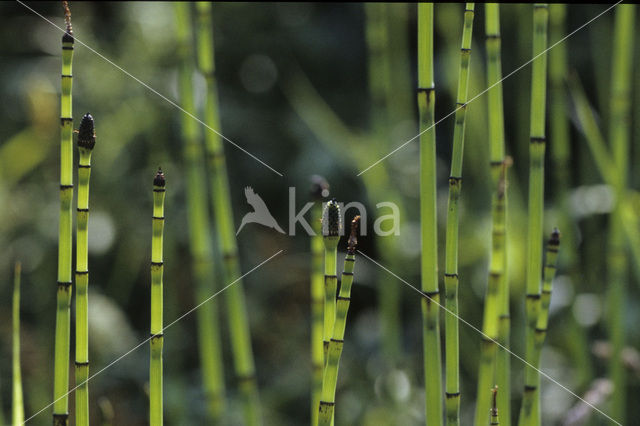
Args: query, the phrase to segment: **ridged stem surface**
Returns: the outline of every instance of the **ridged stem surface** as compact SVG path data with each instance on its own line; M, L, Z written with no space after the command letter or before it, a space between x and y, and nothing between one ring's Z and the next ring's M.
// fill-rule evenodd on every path
M323 238L321 232L321 225L322 209L320 201L316 201L311 210L311 225L315 235L311 237L311 287L310 291L311 297L311 353L312 381L311 414L311 425L314 426L318 423L318 408L321 398L324 363L323 333L324 301L324 249Z
M443 415L442 386L441 345L440 341L439 306L440 300L438 287L437 252L436 159L435 129L434 125L435 95L433 63L433 40L434 36L433 23L433 3L419 3L418 8L418 80L417 99L419 112L420 134L420 212L422 253L421 254L421 289L425 295L422 299L422 317L426 412L426 423L431 426L442 425Z

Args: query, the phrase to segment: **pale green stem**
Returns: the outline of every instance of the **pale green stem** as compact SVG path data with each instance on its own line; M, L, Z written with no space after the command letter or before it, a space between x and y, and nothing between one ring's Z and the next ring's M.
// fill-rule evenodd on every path
M16 261L14 271L13 310L12 359L13 357L12 370L13 381L12 388L12 426L21 426L24 422L24 406L21 368L20 353L20 296L21 274L21 263Z

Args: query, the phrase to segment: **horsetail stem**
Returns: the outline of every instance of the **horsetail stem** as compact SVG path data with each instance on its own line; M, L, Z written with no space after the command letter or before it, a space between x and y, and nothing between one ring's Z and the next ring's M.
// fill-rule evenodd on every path
M76 333L75 376L77 389L75 393L76 405L76 425L85 426L89 424L89 404L88 381L89 374L88 341L88 287L89 281L88 258L88 230L89 208L89 187L91 168L91 158L96 139L94 127L94 120L90 113L86 113L83 117L79 127L77 141L79 157L78 174L77 219L76 252L76 271L75 275L76 283Z
M340 237L342 226L342 222L340 208L335 199L331 199L323 209L322 224L324 251L324 293L325 297L324 302L323 329L323 355L324 353L323 368L326 370L327 357L329 344L333 330L335 318L337 283L337 247Z
M439 299L437 261L437 220L436 189L436 157L434 117L435 103L435 95L433 63L433 3L419 3L418 8L418 81L417 98L420 120L420 208L422 253L421 260L421 289L426 297L422 298L422 315L424 362L426 411L426 423L432 426L442 425L442 391L439 310L440 297Z
M449 180L449 193L447 215L445 272L444 276L445 290L445 303L448 313L445 317L446 395L446 417L448 425L458 425L460 408L459 366L458 296L459 279L458 274L458 245L459 211L458 207L462 181L462 166L464 143L465 122L468 94L469 67L474 13L474 3L466 3L464 14L464 24L461 48L457 100L457 108L455 114L455 125L453 139L453 149L450 175Z
M12 426L18 426L24 424L24 407L21 368L20 353L20 296L21 274L21 262L16 262L14 268L14 278L13 301L12 312L13 316L12 333L12 416Z
M530 122L530 172L529 176L528 235L528 252L526 288L526 307L527 324L525 336L526 340L526 359L530 364L534 360L535 350L535 335L536 323L540 310L540 287L542 268L542 240L544 205L544 161L546 141L545 136L545 121L547 56L543 53L547 47L548 6L544 4L535 4L533 8L533 57L539 56L532 63L531 107ZM538 426L540 421L539 405L535 406L531 399L537 390L537 384L539 380L539 372L525 364L525 391L520 416L520 425Z
M197 54L199 67L206 80L207 92L205 107L205 122L209 128L205 133L206 151L211 172L212 206L216 222L216 227L220 249L218 252L223 266L224 283L236 282L224 293L227 301L232 349L236 374L244 404L246 425L253 426L262 424L262 418L249 326L245 297L241 278L241 271L238 255L238 250L234 224L225 157L221 136L210 129L220 129L214 57L213 29L210 2L197 2Z
M630 124L632 54L629 54L629 46L633 45L635 5L620 5L615 16L611 87L609 134L612 158L618 173L618 180L615 189L615 212L610 221L610 229L608 235L608 289L607 300L609 311L608 330L612 346L612 351L609 367L609 374L614 386L612 398L612 414L620 423L625 423L626 373L622 358L622 352L625 342L625 308L626 283L628 279L628 263L623 224L616 218L620 210L619 206L628 182L628 158L630 154Z
M488 92L488 109L490 152L490 165L492 180L492 247L491 262L497 262L494 266L493 273L498 274L498 284L499 300L498 335L497 342L505 348L509 348L510 342L510 312L509 305L510 295L507 270L507 252L506 247L507 235L506 231L508 198L507 193L507 172L512 159L505 159L504 115L502 84L500 14L499 4L485 4L485 22L487 61L487 85L494 88ZM510 354L505 350L498 350L495 355L495 383L501 390L497 396L497 408L502 415L503 423L510 425L511 412L510 405ZM478 394L487 390L478 386Z
M62 38L61 106L60 206L58 252L57 299L54 366L53 419L54 425L68 425L68 397L70 342L70 312L72 277L72 210L73 190L72 101L72 70L73 48L74 42L70 10L67 1L63 1L65 16L66 30Z
M153 179L153 205L152 228L151 261L151 309L150 332L150 406L149 417L151 426L161 426L163 422L163 315L163 246L164 224L165 176L160 168Z
M197 123L186 115L182 115L183 155L187 170L187 186L186 190L190 249L192 260L191 265L195 282L197 301L204 300L214 291L215 276L210 224L207 203L207 196L204 157L204 150L199 137ZM198 327L198 341L200 360L202 367L203 385L209 418L212 423L219 423L225 409L225 391L218 308L215 297L196 311ZM180 59L179 80L181 104L188 111L195 111L192 76L194 69L194 57L189 9L189 3L176 2L175 6L178 44Z
M314 234L311 238L311 286L310 290L311 298L311 349L312 383L311 406L311 426L317 425L318 419L318 408L321 398L324 362L323 333L324 284L323 267L324 244L322 234L322 199L327 197L329 193L329 185L323 177L314 174L312 178L311 197L314 202L311 212L311 224Z
M344 337L346 325L346 319L351 298L351 288L353 283L354 275L355 254L357 243L357 235L360 218L360 216L356 216L352 221L347 253L345 258L339 295L337 296L335 320L327 352L327 364L324 373L322 384L322 399L319 405L319 414L318 425L327 426L331 425L335 411L335 397L339 365L341 355L344 343Z
M491 401L492 401L491 405L490 416L490 426L499 426L499 411L497 402L498 394L498 387L496 384L491 391L492 392L491 397Z

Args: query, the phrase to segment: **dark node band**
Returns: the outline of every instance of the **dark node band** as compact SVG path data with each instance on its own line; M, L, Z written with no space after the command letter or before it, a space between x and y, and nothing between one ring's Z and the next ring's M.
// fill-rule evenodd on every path
M64 414L55 414L54 412L53 417L53 425L56 426L67 426L68 424L68 413Z
M444 273L444 277L447 278L453 278L457 279L458 278L458 274L456 273L452 274L446 273Z
M238 253L234 251L235 252L229 252L224 254L223 257L223 261L228 261L234 259L238 257Z
M537 328L536 326L535 331L537 333L546 333L547 331L547 329L545 328Z
M351 272L344 271L342 274L342 275L353 276L354 274L355 273Z
M450 184L454 184L461 183L462 181L462 177L452 176L449 177L449 182Z
M326 275L325 273L325 279L329 278L333 278L337 279L337 275Z
M494 167L501 166L503 165L503 161L491 161L490 164L490 166Z
M61 184L60 187L61 190L70 189L71 189L75 186L72 184L67 184L69 185L65 184L66 185Z
M544 289L542 290L542 294L549 295L553 292L550 291L552 290Z
M493 279L499 279L501 277L502 273L500 272L491 271L490 273L489 271L489 277Z
M153 191L156 192L165 192L165 188L154 188Z
M510 319L510 315L508 314L501 314L499 317L499 319Z
M163 338L163 333L151 333L150 335L150 339L159 338Z
M88 275L89 273L89 271L88 270L82 271L77 271L76 269L75 274L78 275Z
M541 295L539 294L527 294L526 297L526 299L536 300L540 299Z
M469 48L461 48L461 52L466 53L470 53L471 51L471 49Z
M492 338L484 335L482 335L481 338L484 343L493 344L497 343L496 342L495 339Z
M530 137L530 142L533 143L537 143L542 144L546 143L546 138L544 137L537 136L534 136Z
M448 399L452 398L456 398L460 396L460 392L456 392L452 393L448 392L445 392L446 398Z
M527 385L524 386L524 391L527 392L531 392L536 390L537 388L537 386Z
M247 375L240 375L236 376L236 380L240 383L245 383L255 381L256 377L255 374L249 374Z
M500 33L496 33L498 34L487 34L486 37L488 39L495 40L495 39L499 40L501 38Z
M354 262L355 262L355 258L346 257L345 260L345 261Z
M206 155L209 160L216 160L221 159L225 156L224 155L222 151L212 152L207 151Z
M67 288L71 286L72 284L72 282L71 281L67 282L63 282L59 281L57 283L58 287Z
M327 406L331 407L335 406L335 402L320 401L320 406Z
M62 46L62 49L65 50L72 50L75 48L72 46Z
M465 108L467 105L467 103L465 102L456 102L456 106Z
M417 87L417 91L418 93L422 93L423 92L428 94L436 89L433 87L426 88L422 87Z
M330 341L333 342L340 343L344 343L344 340L339 339L335 339L331 338Z
M475 12L474 9L465 9L465 12L469 12L473 13Z
M337 300L339 300L350 301L351 299L350 297L338 296L337 295Z
M166 218L163 216L152 216L152 219L155 220L163 220Z
M62 117L60 118L61 122L61 125L64 125L66 123L72 123L73 119L70 117Z
M557 246L552 246L550 245L547 249L548 252L557 253L558 253L559 249L558 250Z
M61 78L71 78L74 76L71 74L61 74Z
M545 4L534 4L534 9L548 9L548 6Z
M163 262L153 262L152 260L151 265L154 266L163 266Z
M75 365L78 366L87 366L88 368L89 364L89 361L83 362L75 361Z
M89 164L79 164L78 167L81 168L91 168L91 165Z
M421 291L422 295L428 298L433 298L431 297L439 295L439 291L437 290L435 291L428 292L424 291Z
M77 212L89 212L89 208L77 208Z

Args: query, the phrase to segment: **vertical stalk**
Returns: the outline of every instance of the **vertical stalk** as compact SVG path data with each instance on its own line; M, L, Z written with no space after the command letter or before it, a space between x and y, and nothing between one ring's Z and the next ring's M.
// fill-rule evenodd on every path
M439 310L440 299L438 287L437 254L436 156L434 119L435 97L433 62L433 3L419 3L418 8L418 82L417 97L420 120L420 207L422 252L421 263L421 288L425 296L422 300L423 341L426 409L426 423L431 426L442 425L442 391Z
M465 3L464 22L461 47L458 88L456 106L451 169L449 180L449 193L447 213L446 236L445 267L444 281L445 285L445 304L448 312L445 316L445 324L446 408L446 419L448 425L459 425L460 406L459 361L458 301L458 288L459 284L458 267L458 250L459 216L458 207L462 181L462 166L464 143L465 122L468 94L469 69L474 12L474 3Z
M95 142L94 119L88 112L83 117L79 128L77 141L79 155L78 178L76 256L76 334L75 375L77 388L75 392L76 402L76 425L81 426L87 426L89 422L89 396L88 389L89 367L88 334L88 287L89 281L88 258L88 230L89 208L89 185L91 169L91 157Z
M210 128L205 132L206 154L212 174L211 182L212 202L220 248L219 253L222 261L224 282L228 284L235 280L239 280L224 293L227 301L232 350L236 375L244 404L246 424L250 426L262 424L260 403L255 370L245 298L242 282L239 278L241 274L235 230L224 151L220 134L209 129L221 129L218 111L218 98L215 73L213 33L211 10L211 4L207 2L197 2L197 54L199 67L206 80L207 90L205 109L205 122Z
M318 424L320 426L331 426L335 411L335 397L339 365L341 355L344 343L344 337L346 325L346 319L351 298L351 288L353 283L355 258L355 252L357 244L357 233L360 216L356 216L351 223L351 231L348 246L347 254L345 258L339 295L337 295L335 320L327 352L327 360L322 383L322 399L320 405Z
M186 192L190 250L192 258L192 268L196 289L196 297L198 301L203 300L213 293L215 280L212 239L207 203L206 179L203 147L199 138L197 123L186 115L182 114L183 156L186 164L187 182ZM225 391L218 308L217 300L212 299L197 310L198 340L205 398L210 421L215 424L219 422L225 410ZM176 2L175 7L178 44L180 60L179 81L181 105L188 111L195 112L192 78L195 69L190 16L188 3Z
M526 360L533 365L535 356L535 347L536 323L540 310L540 287L542 268L542 243L544 200L544 161L546 142L545 131L547 55L543 54L533 62L531 94L530 135L530 160L528 222L528 254L526 288L526 307L527 324L525 337L526 341ZM540 376L538 370L525 365L525 381L523 401L520 416L520 425L538 426L540 421L539 408L535 395L539 390ZM533 15L533 56L540 55L547 47L548 6L544 4L535 4Z
M337 246L339 241L342 228L342 220L339 206L334 198L328 202L323 211L322 222L323 241L325 249L324 262L324 292L325 296L324 307L323 332L323 350L324 354L323 369L323 390L324 388L324 377L326 373L328 356L329 342L331 338L335 321L337 282ZM328 414L331 422L333 418L333 403L321 399L319 406L318 425Z
M314 175L312 179L311 196L315 203L311 210L311 224L314 234L311 238L311 278L310 282L311 306L311 355L312 377L311 412L311 425L315 426L318 422L318 409L321 398L324 362L323 331L324 287L324 276L323 268L324 246L322 232L322 199L328 196L329 185L324 178Z
M498 426L499 424L499 412L497 400L498 396L498 388L496 385L492 390L491 400L492 400L490 415L490 425L493 426Z
M13 316L12 353L12 383L12 426L21 426L24 422L24 411L23 394L21 370L20 351L20 296L21 274L21 263L16 261L14 271L14 278L13 301L12 312Z
M628 159L630 155L631 93L632 52L634 29L635 5L621 5L616 9L615 21L612 66L609 137L613 162L619 173L615 193L614 213L611 217L608 239L608 280L609 334L612 345L612 354L608 372L614 385L614 392L612 398L612 416L622 423L625 423L626 374L622 359L622 352L625 341L625 315L626 285L628 278L628 263L624 229L617 217L620 213L620 200L624 195L628 180Z
M487 86L497 85L488 92L488 109L490 152L490 165L492 181L492 232L491 275L493 275L498 283L498 319L497 342L505 348L510 347L510 311L509 307L510 293L507 270L506 229L507 217L507 176L508 164L505 159L504 114L502 82L500 16L499 4L492 3L485 6L485 23L487 59ZM498 350L495 354L495 384L501 390L497 394L497 408L505 425L509 426L511 418L510 399L510 354L505 350ZM478 387L478 394L486 389Z
M150 331L151 335L150 346L150 406L149 417L151 426L161 426L163 422L163 361L162 357L163 347L163 245L164 223L165 178L163 172L159 169L153 181L153 205L152 228L151 261L151 312Z
M70 344L70 312L72 277L72 210L73 188L72 103L72 66L74 38L71 23L71 15L68 5L65 0L63 4L65 12L66 30L62 38L61 108L61 141L60 174L60 202L58 256L57 299L54 366L53 419L54 425L68 425L68 396Z

